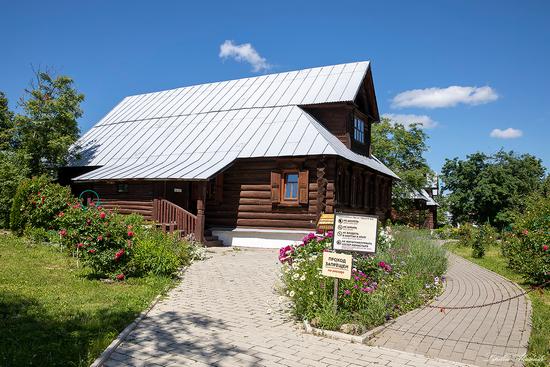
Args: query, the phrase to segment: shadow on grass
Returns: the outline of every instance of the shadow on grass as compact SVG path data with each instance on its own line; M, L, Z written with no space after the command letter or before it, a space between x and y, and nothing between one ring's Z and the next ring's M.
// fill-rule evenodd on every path
M134 312L119 312L104 308L93 312L61 313L55 315L49 314L37 300L8 292L0 291L0 366L88 366L118 334L127 325L135 319ZM167 362L180 362L189 359L215 366L220 362L246 351L230 343L221 336L228 328L224 321L197 313L190 312L186 313L165 312L145 318L117 351L125 355L125 359L129 364L152 357ZM248 361L240 361L239 365L256 365L261 359L250 356Z
M54 314L47 312L42 304L33 298L25 298L10 292L0 291L0 366L87 366L96 356L123 328L135 318L135 314L129 311L125 312L120 312L105 308L89 312L61 312Z

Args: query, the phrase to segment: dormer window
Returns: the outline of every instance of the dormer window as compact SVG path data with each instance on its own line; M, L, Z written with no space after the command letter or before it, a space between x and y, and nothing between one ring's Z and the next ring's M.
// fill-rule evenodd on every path
M364 144L365 142L365 122L361 119L355 116L354 121L354 140L360 143Z

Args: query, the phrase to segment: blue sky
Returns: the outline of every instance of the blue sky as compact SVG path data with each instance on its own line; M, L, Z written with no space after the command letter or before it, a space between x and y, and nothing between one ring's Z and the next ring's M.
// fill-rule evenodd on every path
M432 167L438 171L445 159L480 151L491 153L502 148L536 155L550 167L550 1L538 1L300 1L255 2L233 1L216 2L153 1L29 1L21 0L4 3L0 15L0 32L3 36L0 60L0 89L7 94L13 107L32 76L31 66L51 67L59 73L73 77L79 90L86 95L80 126L84 133L125 96L194 84L353 61L371 60L380 112L384 114L422 116L417 118L434 127L428 128L430 150L426 155ZM237 46L247 43L257 52L256 56L239 47L231 50L253 62L237 61L232 57L220 58L220 47L227 39Z

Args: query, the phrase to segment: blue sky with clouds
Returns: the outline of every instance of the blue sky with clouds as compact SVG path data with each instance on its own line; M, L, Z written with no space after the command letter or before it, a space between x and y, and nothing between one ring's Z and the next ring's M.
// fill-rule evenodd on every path
M352 61L371 60L380 112L398 119L423 122L430 137L427 158L434 169L439 170L445 158L462 157L475 151L494 152L501 148L537 155L550 167L550 2L542 0L508 1L289 1L265 2L225 1L221 2L151 1L31 1L21 0L4 3L0 12L0 32L3 36L0 63L0 90L6 92L13 106L32 76L32 66L52 68L75 79L78 89L86 95L81 130L86 131L125 96L194 84Z

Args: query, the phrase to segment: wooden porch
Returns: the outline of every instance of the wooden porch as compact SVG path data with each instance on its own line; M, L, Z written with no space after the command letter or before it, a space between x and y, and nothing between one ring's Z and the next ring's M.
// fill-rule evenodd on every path
M198 182L193 185L195 189L193 195L196 200L196 205L197 213L195 214L165 198L157 198L146 200L130 200L102 199L101 204L105 209L115 210L122 214L130 214L134 213L142 215L146 220L153 221L158 228L165 232L172 233L176 233L182 237L191 237L197 241L203 243L208 246L220 246L224 244L215 236L212 236L210 232L205 231L205 212L206 190L206 182Z

